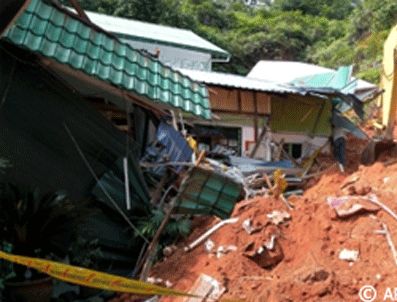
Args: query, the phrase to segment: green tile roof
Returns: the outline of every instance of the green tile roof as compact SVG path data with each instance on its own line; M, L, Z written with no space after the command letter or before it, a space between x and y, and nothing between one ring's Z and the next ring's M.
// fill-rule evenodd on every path
M183 214L202 215L215 215L223 219L230 217L234 208L235 204L243 198L243 185L230 177L212 170L208 170L200 167L195 167L190 173L189 178L183 184L179 190L178 197L176 201L175 213Z
M155 102L172 106L206 119L211 117L208 94L206 87L193 81L187 77L156 60L139 52L127 44L84 22L77 17L67 13L58 7L43 0L32 0L27 8L8 30L2 35L2 39L41 55L55 60L72 68L78 70L138 95L146 97Z

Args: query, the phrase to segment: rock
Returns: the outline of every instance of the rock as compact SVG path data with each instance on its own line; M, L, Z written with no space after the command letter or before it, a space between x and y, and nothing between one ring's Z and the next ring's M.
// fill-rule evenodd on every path
M346 178L342 185L341 185L340 189L344 189L343 188L348 186L352 184L358 182L356 181L360 180L360 175L357 173L355 173Z
M359 256L359 252L358 250L354 250L342 249L339 254L339 259L342 260L350 262L355 262L357 261Z
M268 214L267 215L268 218L273 224L278 225L279 225L291 219L291 215L288 212L282 211L283 212L275 210Z
M237 251L237 247L233 245L230 245L226 246L219 246L216 253L217 258L219 258L228 253L231 252Z
M247 234L251 235L254 230L254 229L251 223L251 219L246 219L242 224L243 229L247 232Z
M163 251L163 255L167 257L171 256L173 253L174 252L172 248L168 246L164 248Z
M363 212L377 212L380 208L367 200L361 198L349 196L345 196L341 197L328 197L327 202L335 211L338 217L342 217L343 218L347 217Z
M278 238L274 235L272 235L269 241L264 244L264 245L268 251L269 249L270 251L274 249L276 241L276 238Z
M205 243L204 246L205 250L209 253L212 252L213 248L214 250L215 244L212 240L208 239Z
M372 188L369 186L364 186L356 188L356 194L362 196L364 196L368 194L372 191Z
M261 267L264 268L268 269L273 267L279 263L284 259L284 254L281 246L278 242L274 240L274 244L273 249L270 250L265 247L267 246L262 246L258 248L255 252L245 252L244 255L253 261Z
M309 274L310 275L305 276L303 280L302 281L306 283L310 283L321 282L326 280L329 278L330 274L329 272L322 268L318 269L317 269Z

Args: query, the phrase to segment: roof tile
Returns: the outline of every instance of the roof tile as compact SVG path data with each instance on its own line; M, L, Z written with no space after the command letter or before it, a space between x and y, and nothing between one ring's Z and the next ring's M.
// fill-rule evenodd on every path
M208 119L211 115L207 91L206 87L193 82L192 80L158 61L141 53L125 43L97 29L86 24L77 17L67 14L55 6L46 3L42 0L32 0L27 9L3 35L2 38L12 43L49 58L68 65L73 68L129 91L146 97L156 102L169 105Z

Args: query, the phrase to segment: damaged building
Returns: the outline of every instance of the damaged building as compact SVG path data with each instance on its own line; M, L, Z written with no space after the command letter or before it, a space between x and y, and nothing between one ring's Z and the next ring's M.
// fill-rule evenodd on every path
M138 256L143 243L143 238L131 239L131 225L126 218L149 215L156 182L149 182L139 163L149 145L159 139L159 133L170 130L165 120L170 114L170 110L180 110L204 119L211 117L207 88L185 76L144 52L135 49L112 34L99 27L84 16L51 1L33 0L21 4L19 11L11 13L7 23L2 25L0 56L0 92L1 96L0 117L0 155L10 163L4 174L0 175L1 180L32 188L37 187L49 191L66 190L72 199L80 200L88 198L95 198L95 212L81 229L85 237L98 238L103 255L103 266L114 271L131 271ZM232 206L240 194L239 184L233 191L226 213L230 213ZM185 153L177 151L177 160L186 161ZM192 206L191 202L185 208L184 212L191 213ZM177 132L176 137L186 145L181 134ZM217 202L217 195L213 194L214 199L207 202ZM191 149L186 153L190 161ZM195 201L200 201L200 195L195 197ZM219 177L214 184L219 184ZM202 186L206 185L206 177Z

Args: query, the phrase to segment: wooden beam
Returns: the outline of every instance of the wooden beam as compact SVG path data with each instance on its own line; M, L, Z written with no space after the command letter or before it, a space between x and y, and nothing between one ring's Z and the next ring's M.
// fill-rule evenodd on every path
M255 112L243 112L235 110L222 109L212 108L213 113L222 113L231 114L244 115L255 116ZM259 118L261 116L265 117L267 115L263 113L260 114L258 113Z
M84 10L81 7L78 1L76 0L69 0L69 2L76 11L80 17L81 18L90 23L92 23L91 22Z
M267 131L267 129L266 124L265 124L260 135L258 140L257 140L255 145L249 156L251 158L253 158L254 157L256 153L259 148L261 142L265 136L265 135Z
M253 97L255 110L254 121L254 134L255 142L257 142L258 138L258 131L259 133L258 124L258 109L257 96L256 92L253 92Z
M241 94L241 90L237 89L238 105L239 111L241 114L242 110L242 103Z

